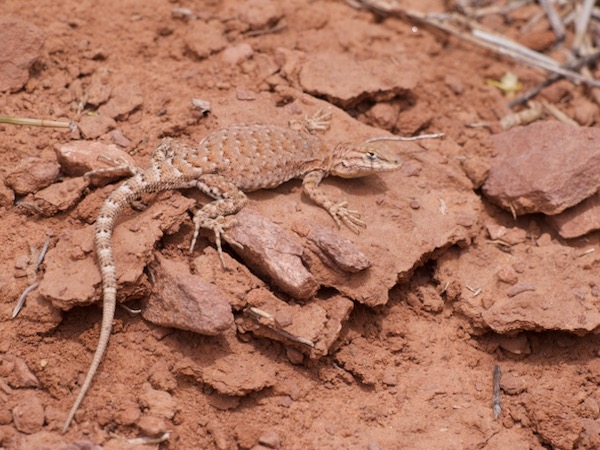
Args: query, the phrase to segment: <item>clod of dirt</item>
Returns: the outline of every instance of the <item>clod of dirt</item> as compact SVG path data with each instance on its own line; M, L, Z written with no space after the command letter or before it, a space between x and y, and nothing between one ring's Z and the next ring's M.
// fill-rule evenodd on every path
M6 207L13 204L15 199L15 194L11 189L6 186L5 182L4 177L0 176L0 207Z
M251 30L260 30L274 26L284 15L279 2L271 0L250 0L242 3L242 4L238 9L238 15L240 20L248 25Z
M183 39L185 44L185 51L198 59L203 59L214 53L221 51L229 44L224 35L225 29L221 22L213 20L207 23L200 21L195 21L191 22L187 25Z
M169 428L166 421L162 418L151 415L144 415L137 421L137 425L145 436L156 437L161 435L166 432Z
M90 84L86 91L86 101L89 105L98 106L108 101L111 95L112 87L108 81L110 77L107 70L99 69L92 74Z
M6 184L11 188L19 195L26 195L30 193L36 192L46 187L55 182L59 175L60 167L58 163L54 161L50 161L34 157L31 157L20 160L15 169L8 173L5 179Z
M172 419L176 412L177 408L177 403L173 396L167 392L156 390L147 385L147 389L138 398L139 405L146 410L148 415L168 420Z
M356 246L353 242L343 237L331 230L321 226L315 225L311 229L306 239L315 245L317 253L325 265L336 267L345 272L354 273L364 270L371 266L371 262L367 256L361 251Z
M10 91L15 92L22 88L27 82L29 78L29 70L35 61L39 58L41 49L44 42L44 34L39 28L32 24L15 18L2 18L0 21L0 42L2 42L2 51L0 54L0 92Z
M83 177L67 178L59 183L55 183L35 193L33 196L34 203L38 211L45 216L52 216L62 211L66 211L76 204L83 195L89 184L88 180Z
M77 124L77 126L84 138L89 139L95 139L107 133L112 129L116 128L116 124L115 120L107 116L99 114L93 115L86 115L81 118Z
M600 229L600 197L596 194L584 200L578 204L566 210L559 214L547 217L547 221L553 225L557 230L561 237L568 239L580 237L594 230Z
M17 388L34 387L39 387L40 383L36 376L31 371L24 360L18 357L13 357L14 368L13 370L11 379L9 379L9 383L11 387ZM11 355L5 355L4 358L11 358Z
M46 333L56 328L62 321L62 315L60 311L52 306L50 302L41 296L37 290L28 296L24 307L19 314L19 319L28 325L19 327L19 334L25 336L38 335L42 333Z
M236 252L243 258L246 263L267 276L281 289L298 299L307 299L314 295L318 289L318 285L312 275L304 266L302 262L303 247L293 236L283 230L280 226L249 208L245 208L236 215L237 223L229 229L225 238L228 242L237 241L243 248L233 246Z
M244 396L252 392L260 391L275 384L277 380L277 366L273 364L269 356L256 351L253 346L239 341L235 335L225 334L220 342L211 342L211 354L198 352L192 357L186 357L179 359L174 368L176 373L193 377L200 382L208 384L221 394L232 396Z
M312 53L306 55L306 59L299 73L299 82L302 88L306 92L319 97L324 97L334 104L342 108L352 108L368 98L370 102L388 101L415 88L419 79L419 73L409 65L403 65L402 70L396 65L389 61L375 60L360 60L346 53Z
M272 431L268 431L260 436L258 440L258 443L270 449L279 449L281 446L281 440L278 434Z
M492 165L488 178L483 186L483 191L490 200L506 209L512 210L518 215L539 212L551 215L559 213L594 194L600 186L600 155L597 150L596 142L600 139L600 131L596 128L580 128L554 121L542 121L523 127L517 127L493 136L492 140L498 156Z
M223 61L229 64L233 65L237 65L242 62L251 58L254 52L251 46L247 43L241 43L234 46L230 46L223 51L222 56Z
M101 169L114 169L111 165L111 161L118 165L124 162L135 166L135 162L129 154L112 144L105 144L100 142L78 141L71 141L55 148L57 159L63 173L72 177L81 176L91 171ZM121 170L108 170L92 175L90 178L94 185L101 185L130 175L130 173L126 168Z
M110 100L98 109L99 115L107 116L113 119L125 119L133 112L141 107L144 101L143 92L138 83L131 83L116 87L112 90Z
M18 431L29 434L35 433L41 430L45 421L44 407L38 395L33 392L27 391L23 391L15 406L12 411L14 424Z
M170 261L156 253L157 263L154 267L155 272L154 281L156 288L154 294L147 298L142 309L142 317L151 322L163 326L192 331L200 334L211 335L220 334L233 325L233 316L228 295L210 283L206 282L189 273L188 265L181 262Z

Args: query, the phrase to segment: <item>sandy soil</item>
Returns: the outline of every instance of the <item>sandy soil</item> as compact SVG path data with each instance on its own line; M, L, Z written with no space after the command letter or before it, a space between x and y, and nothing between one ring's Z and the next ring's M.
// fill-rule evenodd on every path
M577 282L594 292L593 275L600 261L579 252L598 243L594 233L586 241L561 239L539 214L513 220L510 213L491 205L479 190L494 152L489 136L500 131L498 120L509 112L504 92L486 83L512 71L527 88L542 80L545 75L396 19L383 20L339 2L319 1L92 1L38 2L25 7L21 1L3 0L0 18L28 24L35 59L22 86L0 94L1 114L78 122L80 131L1 125L0 132L0 447L30 449L150 448L171 449L459 449L600 448L600 338L589 329L568 326L575 310L556 302L549 306L555 321L494 327L492 289L511 277L502 268L531 275L550 297L580 272L588 275ZM115 244L122 253L121 300L136 308L158 293L163 257L230 294L235 319L220 336L207 336L157 325L118 308L109 349L92 387L67 435L59 432L96 347L100 317L98 277L90 229L101 203L112 188L75 184L52 196L68 203L40 211L26 205L40 201L34 192L75 179L57 162L56 147L81 139L116 145L143 167L157 142L165 135L196 143L213 130L235 123L288 124L329 104L333 113L332 128L323 134L326 141L359 140L374 136L444 132L446 139L387 145L406 161L402 171L358 181L327 180L326 189L360 209L369 225L361 237L340 229L339 234L363 251L373 266L356 275L340 275L308 250L305 260L319 290L311 299L297 300L226 247L235 275L221 275L211 241L203 238L193 258L186 254L192 229L188 208L196 193L166 194L142 199L153 207L127 213ZM300 183L293 181L272 191L251 194L251 206L305 246L311 227L335 228L329 218L301 195ZM318 351L310 351L252 327L243 309L253 304L273 304L297 322L295 332L328 343ZM545 99L593 126L595 119L586 90L563 81L544 92ZM36 279L43 281L15 320L9 318L21 292ZM512 36L527 17L522 11L509 25L490 17L487 25ZM493 414L493 367L502 369L500 417ZM503 247L491 240L490 224L506 227L515 238ZM50 251L38 274L32 270L37 253L49 237ZM170 437L161 444L127 444L127 439L162 436L167 431ZM444 1L412 2L423 11L444 11ZM192 98L211 102L211 112L205 115L192 107ZM537 32L521 40L538 43L547 35ZM484 296L476 297L471 290L484 285ZM565 261L546 271L540 261L550 264ZM487 120L491 127L467 127ZM44 35L36 51L35 33Z

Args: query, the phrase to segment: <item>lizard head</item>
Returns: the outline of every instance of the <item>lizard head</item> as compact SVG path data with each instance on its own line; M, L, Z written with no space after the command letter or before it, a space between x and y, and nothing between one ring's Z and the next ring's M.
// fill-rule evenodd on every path
M374 142L357 145L340 144L336 149L332 164L330 171L331 175L343 178L354 178L366 176L378 172L383 172L397 170L402 166L402 162L383 145L379 143Z

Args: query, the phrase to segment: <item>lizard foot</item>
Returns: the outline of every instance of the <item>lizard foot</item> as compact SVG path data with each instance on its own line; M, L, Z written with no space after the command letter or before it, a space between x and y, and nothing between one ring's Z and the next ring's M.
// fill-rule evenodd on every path
M355 210L351 210L347 208L348 204L347 202L341 202L334 205L328 210L330 214L340 229L342 223L348 227L352 231L357 234L360 234L360 228L366 228L366 224L361 220L361 216L359 212Z
M297 131L303 131L308 133L312 133L315 131L325 131L329 129L332 116L331 111L323 112L323 109L319 109L313 116L305 116L303 120L291 120L289 124L291 128Z
M223 236L229 244L241 249L243 249L243 246L233 238L227 235L226 230L236 224L236 219L233 217L228 217L220 216L214 219L204 217L197 213L194 216L193 220L195 228L194 233L190 247L190 254L192 253L197 240L200 228L208 229L213 231L215 238L215 243L220 261L223 269L226 269L222 249L222 241L221 237Z

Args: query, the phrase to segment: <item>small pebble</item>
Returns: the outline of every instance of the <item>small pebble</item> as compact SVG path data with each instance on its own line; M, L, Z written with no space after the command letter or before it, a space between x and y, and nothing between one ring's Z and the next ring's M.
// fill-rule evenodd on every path
M153 437L159 436L165 433L168 429L167 424L164 419L151 415L145 415L137 421L137 425L144 434L148 436Z
M44 409L41 400L32 391L20 401L12 410L13 420L17 430L24 433L31 434L40 431L44 425L45 419Z
M281 441L279 437L275 432L269 431L259 437L258 442L263 445L269 448L274 449L279 449L281 446Z

